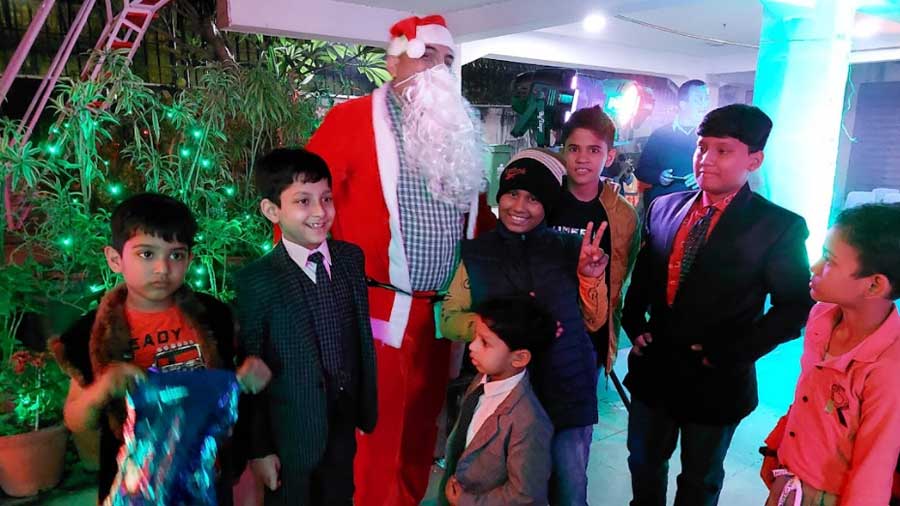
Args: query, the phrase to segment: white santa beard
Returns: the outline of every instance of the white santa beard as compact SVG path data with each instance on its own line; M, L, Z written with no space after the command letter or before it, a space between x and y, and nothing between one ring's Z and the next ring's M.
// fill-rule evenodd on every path
M484 173L484 155L486 151L483 139L480 120L466 100L460 94L452 76L444 69L437 68L417 74L412 83L402 92L405 102L402 113L404 155L409 167L423 177L432 196L438 200L452 204L463 210L468 209L474 196L480 189Z

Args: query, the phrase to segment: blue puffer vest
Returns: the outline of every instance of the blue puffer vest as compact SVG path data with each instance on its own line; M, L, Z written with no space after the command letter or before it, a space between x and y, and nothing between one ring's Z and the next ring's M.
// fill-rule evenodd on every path
M495 230L462 243L461 254L469 276L473 305L491 297L533 294L563 326L563 332L546 351L536 356L530 368L534 388L556 429L593 425L598 421L596 388L597 374L594 348L584 325L578 298L577 264L581 239L577 236L558 233L542 224L525 234L512 233L499 222Z

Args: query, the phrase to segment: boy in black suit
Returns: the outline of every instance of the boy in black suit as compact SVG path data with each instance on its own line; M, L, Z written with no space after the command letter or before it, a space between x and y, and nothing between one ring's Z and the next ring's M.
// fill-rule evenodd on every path
M251 470L267 488L265 505L352 505L353 490L353 461L356 450L355 428L370 432L376 423L375 359L369 316L363 252L357 245L326 238L335 216L331 187L331 174L321 157L302 149L277 149L260 159L255 176L262 214L282 229L282 240L269 254L247 266L237 277L237 309L240 326L238 338L240 353L260 356L272 370L272 383L241 412L249 431Z
M735 104L709 112L699 126L693 170L701 190L660 196L651 204L645 222L645 242L639 255L625 303L623 325L633 342L626 383L633 396L628 432L629 466L632 476L633 506L661 506L665 504L668 464L680 432L682 466L675 502L676 506L711 506L717 504L724 476L723 461L738 423L758 405L755 361L782 343L798 336L812 303L808 290L809 266L805 245L808 232L804 219L751 191L746 180L762 164L764 147L773 123L758 107ZM767 296L772 306L764 312Z

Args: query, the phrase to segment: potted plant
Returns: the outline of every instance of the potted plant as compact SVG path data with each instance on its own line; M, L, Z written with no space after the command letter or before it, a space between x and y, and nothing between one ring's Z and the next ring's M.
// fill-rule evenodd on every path
M0 360L0 473L0 486L7 495L18 497L29 496L55 486L61 478L66 450L67 432L62 423L62 412L69 380L48 352L28 349L15 337L30 305L23 300L34 287L34 278L24 265L0 265L0 280L6 288L0 298Z

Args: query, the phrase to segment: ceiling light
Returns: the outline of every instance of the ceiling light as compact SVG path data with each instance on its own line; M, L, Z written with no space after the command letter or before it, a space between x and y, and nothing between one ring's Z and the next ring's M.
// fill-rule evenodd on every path
M599 14L591 14L584 19L582 24L583 28L586 32L592 33L596 33L601 31L605 28L607 21L603 15Z

